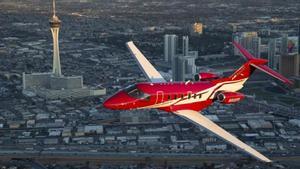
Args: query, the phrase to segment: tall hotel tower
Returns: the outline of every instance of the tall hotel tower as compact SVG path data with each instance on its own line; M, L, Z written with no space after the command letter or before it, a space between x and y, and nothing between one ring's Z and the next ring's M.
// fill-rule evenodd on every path
M59 19L56 14L56 7L55 0L52 0L52 16L50 19L50 24L53 41L53 63L52 72L36 73L26 74L24 71L23 76L23 94L27 96L32 96L37 95L44 98L49 99L53 99L76 98L92 96L98 96L106 94L106 88L90 88L83 85L83 76L66 76L62 75L61 69L59 49L59 42L58 40L61 21Z
M53 74L58 77L60 77L62 75L61 70L60 58L59 51L59 44L58 39L60 26L61 22L57 16L56 15L56 7L55 0L52 1L52 6L53 14L51 18L50 17L50 23L53 40Z

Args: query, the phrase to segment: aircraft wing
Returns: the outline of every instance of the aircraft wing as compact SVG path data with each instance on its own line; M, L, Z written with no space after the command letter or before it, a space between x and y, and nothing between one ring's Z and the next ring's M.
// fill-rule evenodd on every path
M266 162L270 162L272 161L251 147L244 143L234 136L232 135L216 124L203 115L198 112L191 110L180 110L173 113L197 125L202 127L211 132L215 134L220 138L239 148L254 157L262 161Z
M128 43L126 44L132 55L133 55L137 62L139 66L142 70L145 75L149 81L154 82L166 82L166 81L161 75L153 66L146 58L141 52L135 45L131 40L130 42L126 42Z

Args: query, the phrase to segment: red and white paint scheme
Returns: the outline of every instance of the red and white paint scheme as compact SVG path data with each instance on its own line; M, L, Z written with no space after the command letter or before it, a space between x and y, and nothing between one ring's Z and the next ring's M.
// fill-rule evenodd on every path
M243 99L244 95L237 92L242 88L244 84L256 68L288 84L292 84L288 79L275 72L265 65L267 61L253 57L250 53L237 43L233 42L234 46L238 48L241 53L248 61L243 65L230 76L228 77L218 77L217 75L210 73L199 73L195 78L196 81L178 82L167 82L138 49L133 42L128 42L127 47L136 60L139 66L149 81L150 82L138 83L130 86L118 92L104 102L104 107L111 109L118 110L147 109L153 108L173 113L197 125L202 127L215 134L220 138L237 147L256 158L265 162L271 162L271 160L226 131L210 120L199 112L203 109L209 106L215 101L226 104L236 103Z

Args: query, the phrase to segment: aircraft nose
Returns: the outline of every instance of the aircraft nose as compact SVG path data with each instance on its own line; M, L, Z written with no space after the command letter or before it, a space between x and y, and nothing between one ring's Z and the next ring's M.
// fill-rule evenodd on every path
M107 99L103 104L103 105L105 108L119 110L131 108L127 106L129 106L129 104L135 99L130 98L124 91L121 91L119 92L113 96Z
M109 103L109 99L107 100L105 100L103 104L104 107L106 108L110 108L111 106L110 101Z
M105 108L112 109L116 109L117 108L119 104L118 99L115 98L115 96L113 96L111 97L104 102L103 105Z

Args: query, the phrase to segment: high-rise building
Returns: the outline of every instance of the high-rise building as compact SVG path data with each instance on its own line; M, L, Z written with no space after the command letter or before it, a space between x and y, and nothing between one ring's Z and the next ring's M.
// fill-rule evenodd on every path
M182 43L182 52L183 56L187 56L189 53L189 37L187 36L183 36Z
M173 59L176 55L177 48L178 42L178 36L176 35L170 35L168 34L164 36L164 57L166 62L171 63Z
M191 25L190 32L191 35L194 36L198 36L203 34L203 27L204 27L202 23L198 22L195 22L195 23Z
M259 37L258 36L257 32L238 32L240 33L235 33L234 38L234 40L241 44L244 48L245 48L253 55L258 58L260 58L261 50L260 52L261 42L261 38ZM235 50L235 55L239 55L240 53L237 51L239 50Z
M284 55L294 53L298 53L299 51L298 46L299 48L298 40L299 42L298 36L289 36L286 34L285 33L282 37L282 42L280 52Z
M238 24L234 23L229 23L229 25L231 29L232 33L236 33L238 30Z
M50 99L77 98L91 96L97 96L106 94L106 89L102 88L94 89L89 88L83 85L83 76L72 76L68 77L63 75L61 69L59 50L59 43L58 38L60 26L61 22L56 14L55 0L53 0L52 6L53 12L52 10L52 15L50 19L50 24L53 41L53 65L52 72L40 73L33 73L29 74L23 73L23 92L25 95L32 96L32 92L33 93L43 98Z
M281 55L279 61L279 71L283 76L290 77L295 76L299 76L299 65L300 61L298 53L291 53L289 54Z
M285 34L282 38L281 51L281 55L279 61L279 72L288 77L295 76L299 76L299 63L300 65L298 50L298 37L296 36L289 36Z
M300 58L300 24L299 22L298 29L298 55ZM300 67L299 69L299 77L300 75ZM300 78L300 77L298 78L299 80ZM300 66L300 63L299 64ZM299 86L300 86L300 85L299 84Z
M280 69L279 68L279 61L281 53L282 42L282 38L271 38L270 40L269 38L268 45L268 66L273 69L276 70Z
M298 53L300 56L300 23L298 26Z
M289 38L288 36L287 49L287 53L298 53L298 36L290 36Z
M195 64L195 61L198 56L198 51L191 51L190 50L189 55L184 58L185 59L184 63L185 61L185 70L184 75L185 73L185 79L193 79L196 73L197 68Z
M185 60L183 55L177 55L174 58L173 62L172 60L172 80L175 81L184 81L185 79Z
M233 33L232 37L233 41L240 43L240 38L237 33ZM235 55L241 55L239 51L236 47L233 47L234 52L233 50L234 54Z
M261 56L261 38L259 37L253 37L252 40L252 45L251 43L252 47L250 48L252 48L252 52L255 57L260 58Z
M288 36L287 34L283 34L281 38L273 38L269 39L268 46L268 54L269 66L273 68L274 69L278 70L279 68L280 57L282 56L286 56L292 54L296 54L298 51L298 37L294 36Z
M269 40L268 45L268 66L271 68L276 70L277 69L278 61L277 56L278 58L277 51L277 42L275 38L273 38Z
M196 69L195 60L198 56L198 51L189 51L189 37L187 36L183 36L182 43L182 54L178 55L175 56L172 62L172 77L173 81L184 81L187 79L192 79L196 73Z
M283 34L281 38L281 42L282 40L280 51L281 55L285 55L289 52L287 51L288 45L288 35L287 34Z

